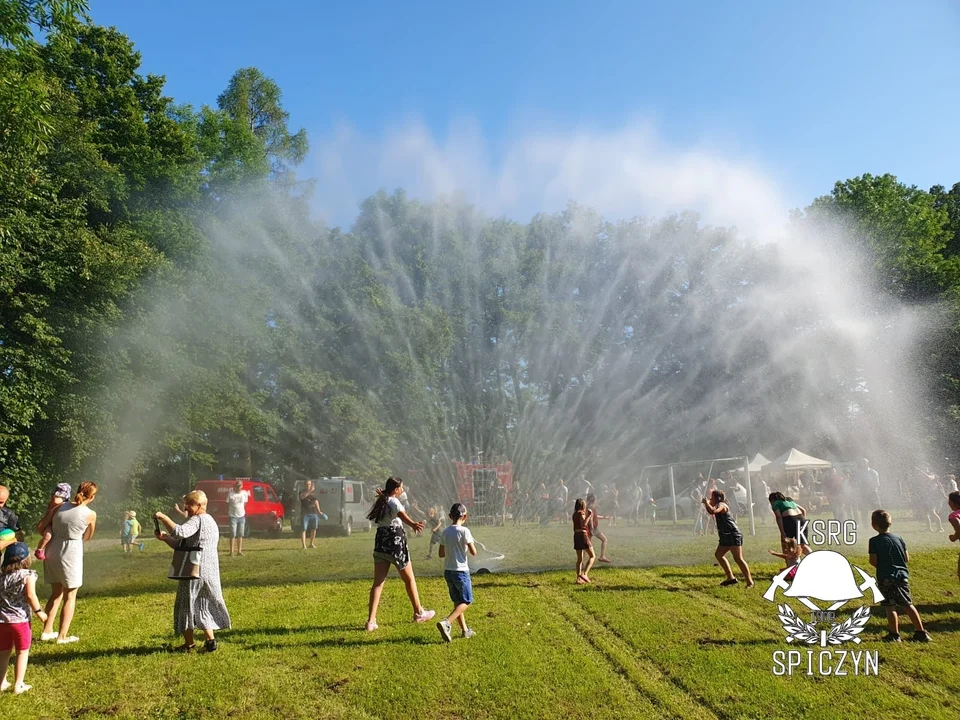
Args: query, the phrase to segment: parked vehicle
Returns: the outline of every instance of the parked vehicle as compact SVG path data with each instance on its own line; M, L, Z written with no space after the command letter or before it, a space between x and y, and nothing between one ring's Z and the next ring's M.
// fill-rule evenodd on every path
M321 509L327 516L326 521L321 516L317 533L330 533L350 536L354 530L371 531L372 523L365 517L374 498L366 498L364 483L351 477L335 477L315 479L315 493ZM298 533L302 531L299 497L303 491L304 481L297 481L294 485L294 497L291 506L291 525L294 531Z
M196 489L204 492L208 499L207 511L216 521L222 533L229 533L230 529L226 496L231 492L238 481L242 482L244 490L250 494L245 509L245 537L254 532L265 532L278 536L282 531L284 519L284 510L276 492L270 484L252 478L221 478L210 480L201 480L196 483Z

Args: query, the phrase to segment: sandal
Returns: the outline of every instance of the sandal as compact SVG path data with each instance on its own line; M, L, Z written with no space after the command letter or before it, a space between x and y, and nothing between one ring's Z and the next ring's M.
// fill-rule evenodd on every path
M188 653L196 649L196 643L192 643L188 645L185 644L172 649L176 652Z

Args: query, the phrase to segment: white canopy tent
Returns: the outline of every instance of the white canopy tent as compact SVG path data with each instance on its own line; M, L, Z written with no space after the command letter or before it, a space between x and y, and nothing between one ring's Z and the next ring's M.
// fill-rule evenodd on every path
M749 472L753 473L760 472L762 468L770 463L770 460L768 459L762 454L758 452L754 458L750 462L748 466Z
M810 469L827 469L833 466L829 461L819 459L804 453L792 447L788 452L776 459L763 465L763 470L768 472L773 471L794 471Z

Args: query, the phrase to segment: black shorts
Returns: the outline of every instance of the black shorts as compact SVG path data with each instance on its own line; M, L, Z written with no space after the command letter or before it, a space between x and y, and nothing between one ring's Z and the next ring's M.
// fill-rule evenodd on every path
M723 533L719 535L718 542L718 547L739 547L743 545L743 538L742 533L737 532L735 533Z
M881 602L881 606L886 607L906 607L912 605L912 597L910 591L908 578L902 579L884 578L878 580L878 587L884 598Z
M788 539L798 540L798 524L802 517L800 516L781 516L782 525L783 527L784 537Z
M588 534L584 532L574 532L574 550L587 550L592 548L592 543Z

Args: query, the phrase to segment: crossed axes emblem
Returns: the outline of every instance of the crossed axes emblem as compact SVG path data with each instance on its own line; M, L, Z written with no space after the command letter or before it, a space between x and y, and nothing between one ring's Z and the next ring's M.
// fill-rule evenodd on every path
M878 587L875 579L856 566L850 566L860 575L863 581L858 587L861 593L870 590L875 604L881 602L884 598ZM791 585L785 578L793 568L788 567L774 577L770 586L763 596L765 600L774 602L776 591L780 589L788 589ZM811 610L819 612L821 610L807 597L802 597L798 600ZM834 602L826 611L830 612L835 611L854 598Z

